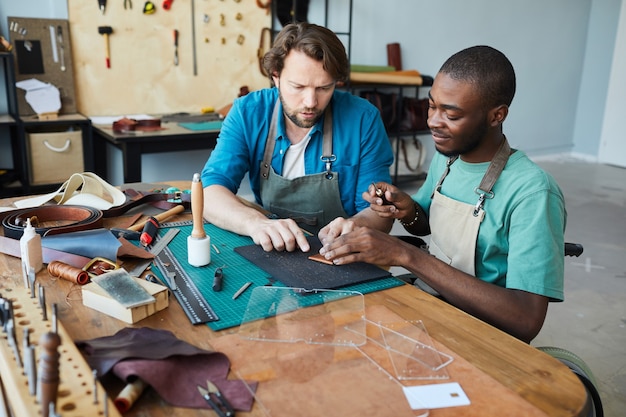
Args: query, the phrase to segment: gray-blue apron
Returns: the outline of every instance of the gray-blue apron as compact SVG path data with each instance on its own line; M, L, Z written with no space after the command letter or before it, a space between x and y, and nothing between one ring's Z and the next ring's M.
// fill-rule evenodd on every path
M277 101L273 113L262 164L260 170L261 176L260 193L264 208L279 218L290 218L296 221L300 227L315 234L324 226L337 217L347 217L340 198L338 178L338 173L331 170L333 162L337 159L332 153L332 112L329 105L325 111L323 135L323 154L320 158L326 163L326 171L321 173L313 174L291 179L285 178L277 174L271 167L271 163L276 141L276 129L279 110L279 102Z

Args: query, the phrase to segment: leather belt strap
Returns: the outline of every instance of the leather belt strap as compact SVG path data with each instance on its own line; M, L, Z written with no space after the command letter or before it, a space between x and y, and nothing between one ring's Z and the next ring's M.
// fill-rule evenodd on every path
M128 202L120 206L111 208L103 212L103 217L108 218L120 216L132 208L136 207L143 204L150 204L160 209L167 210L179 205L183 205L186 209L190 209L191 199L191 194L179 192L175 193L156 193L144 194L132 189L126 189L122 191L131 198Z
M186 209L190 208L191 195L186 193L160 193L142 194L134 190L128 189L123 192L131 198L127 203L104 211L84 206L72 205L43 205L38 207L15 210L0 214L5 236L15 239L21 238L26 223L26 219L36 217L38 224L31 219L33 226L40 235L45 236L63 233L102 228L102 218L118 217L133 208L145 204L149 204L164 210L170 209L178 205L183 205Z
M14 239L20 239L26 224L26 220L30 218L31 222L37 233L43 236L98 228L102 228L102 219L103 215L102 211L88 207L83 206L61 205L47 205L39 207L17 210L9 212L2 220L2 224L5 236Z

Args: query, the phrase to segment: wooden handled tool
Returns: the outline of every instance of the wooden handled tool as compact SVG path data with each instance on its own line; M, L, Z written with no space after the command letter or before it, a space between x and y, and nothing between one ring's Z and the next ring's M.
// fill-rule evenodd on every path
M153 216L157 221L161 222L166 219L170 217L183 212L185 207L182 205L178 205L170 209L157 215ZM146 220L132 226L128 228L128 230L137 231L141 231L148 220Z
M99 26L98 29L99 34L103 35L105 39L105 51L106 64L107 68L110 68L110 54L109 39L109 35L112 34L113 30L111 26Z
M209 264L211 260L211 242L210 237L206 235L203 223L203 189L199 174L195 173L192 178L191 191L191 199L192 217L193 225L191 234L187 237L188 255L188 263L193 266L199 267Z
M203 225L203 189L199 174L194 174L191 186L191 202L192 212L193 228L191 233L191 237L200 239L206 236Z

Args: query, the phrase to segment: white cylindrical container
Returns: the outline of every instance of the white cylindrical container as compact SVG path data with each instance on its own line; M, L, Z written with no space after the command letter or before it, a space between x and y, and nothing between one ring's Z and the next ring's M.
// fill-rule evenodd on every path
M210 237L206 236L201 238L196 238L192 236L188 236L187 240L188 258L188 263L193 266L197 267L204 266L209 264L211 260L211 244Z

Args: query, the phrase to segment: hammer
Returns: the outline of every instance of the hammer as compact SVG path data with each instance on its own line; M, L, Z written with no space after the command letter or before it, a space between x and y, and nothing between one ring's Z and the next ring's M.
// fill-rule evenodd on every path
M112 27L110 26L99 26L98 29L99 34L103 35L105 39L106 61L106 67L110 69L110 55L109 40L109 36L113 31Z

